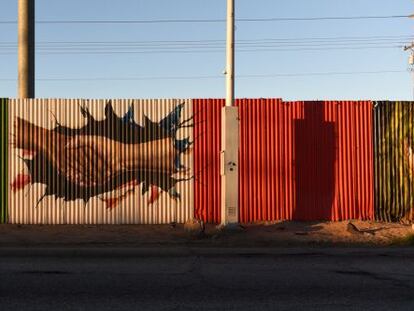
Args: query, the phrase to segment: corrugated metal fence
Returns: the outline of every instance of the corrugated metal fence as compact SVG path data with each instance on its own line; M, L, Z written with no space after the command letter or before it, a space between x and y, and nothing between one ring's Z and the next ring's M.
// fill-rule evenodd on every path
M384 101L375 103L374 118L374 122L375 144L374 148L375 156L375 210L377 219L385 221L398 221L404 218L411 220L414 206L414 102L394 102Z
M221 109L224 105L224 100L220 99L193 99L194 121L195 124L194 131L195 142L194 147L194 173L195 171L194 195L195 217L205 221L219 223L221 215L221 187L220 164L221 136Z
M279 99L240 99L235 102L239 106L240 126L239 192L240 222L247 222L281 220L332 220L357 219L373 219L373 171L372 132L372 103L368 101L364 102L284 102ZM194 110L199 112L197 133L203 133L195 147L195 163L196 171L201 170L205 162L206 167L198 176L201 181L196 187L196 216L206 221L219 222L220 210L220 180L219 165L221 108L224 104L224 100L194 100Z
M156 223L183 222L194 216L209 222L220 222L220 181L221 109L224 104L223 99L169 100L9 100L1 99L0 104L0 175L2 182L0 188L0 222L25 223ZM235 103L239 106L240 126L239 184L240 222L284 220L317 220L374 219L374 194L375 196L375 217L380 220L397 221L404 217L411 219L414 200L414 102L377 102L374 109L370 101L284 102L279 99L240 99ZM121 177L110 174L117 168L123 172ZM109 177L111 181L96 187L96 183ZM13 137L13 145L8 143L8 137ZM86 138L82 136L99 136L99 138ZM139 173L130 168L139 168Z
M193 139L192 120L192 100L70 100L38 99L34 100L10 100L9 119L11 135L15 137L14 146L10 148L9 177L11 188L9 199L9 221L13 223L36 224L148 224L182 222L193 217L193 157L190 148Z
M8 176L7 172L8 162L8 154L9 150L8 141L8 100L0 98L0 223L3 223L7 221L7 212L8 190Z
M371 102L284 102L274 99L265 99L253 100L248 99L237 101L240 108L240 131L241 135L240 150L240 222L279 220L324 220L373 219L373 171Z

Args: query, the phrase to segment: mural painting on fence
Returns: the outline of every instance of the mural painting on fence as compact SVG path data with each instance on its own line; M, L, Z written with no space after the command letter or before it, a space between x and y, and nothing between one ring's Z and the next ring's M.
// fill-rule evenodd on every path
M132 194L139 191L141 196L147 195L147 207L149 208L158 201L162 193L166 193L171 201L180 201L181 194L177 186L180 183L189 181L193 178L191 169L183 163L183 155L191 153L193 142L189 136L181 137L177 134L183 129L193 127L193 117L183 118L184 103L177 104L159 120L155 121L145 115L140 126L133 117L137 114L132 103L123 115L117 115L114 110L112 101L108 101L103 107L105 116L101 119L95 118L86 106L77 105L84 121L81 127L73 127L62 124L58 118L54 116L56 126L47 129L16 115L13 120L14 132L11 145L19 152L18 157L25 163L25 168L15 176L10 185L14 193L36 184L44 185L44 191L29 208L37 208L45 198L50 197L68 202L80 200L85 206L91 199L98 198L109 211L118 207Z
M414 102L377 102L375 105L374 117L375 123L375 196L376 216L379 220L388 221L399 221L403 219L411 219L414 206Z

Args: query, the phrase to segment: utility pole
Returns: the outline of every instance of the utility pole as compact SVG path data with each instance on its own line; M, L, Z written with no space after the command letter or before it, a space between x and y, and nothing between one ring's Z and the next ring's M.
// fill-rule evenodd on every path
M409 67L408 69L411 73L413 82L412 92L413 98L414 101L414 42L410 43L412 44L403 47L404 51L410 51L409 62ZM411 17L409 18L414 18L414 14L413 14L409 16Z
M35 98L35 0L18 0L18 98Z
M412 44L403 47L404 51L410 51L409 62L409 67L408 69L411 73L413 81L413 86L412 90L413 94L413 100L414 98L414 42L410 43ZM408 17L413 18L414 18L414 14L413 14Z
M404 47L404 51L406 51L410 50L409 63L408 61L409 65L408 71L410 71L412 76L413 84L412 92L413 98L414 101L414 43L413 43L409 45Z
M234 0L227 0L227 32L226 55L226 105L222 109L222 124L221 169L221 224L224 226L237 224L239 220L238 199L238 166L239 136L239 128L238 107L234 106L234 71L235 46L234 42L235 26Z

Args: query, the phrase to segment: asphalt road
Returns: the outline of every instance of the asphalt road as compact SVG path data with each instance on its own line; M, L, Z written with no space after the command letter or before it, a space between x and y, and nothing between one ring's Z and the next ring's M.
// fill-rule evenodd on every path
M274 250L252 249L203 249L134 249L61 249L0 249L0 310L226 310L414 310L414 250L409 249L375 250L353 249L278 249Z

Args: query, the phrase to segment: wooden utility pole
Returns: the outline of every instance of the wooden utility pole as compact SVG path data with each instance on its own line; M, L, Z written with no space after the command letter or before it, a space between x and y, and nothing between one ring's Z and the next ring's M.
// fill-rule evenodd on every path
M238 108L234 106L234 71L235 45L234 41L235 25L235 19L234 4L235 0L227 0L227 33L226 56L226 105L222 109L222 122L221 155L221 179L222 183L221 194L221 224L225 226L237 224L239 212L238 207L238 160L239 138L239 131Z
M18 98L35 98L35 0L18 0Z

